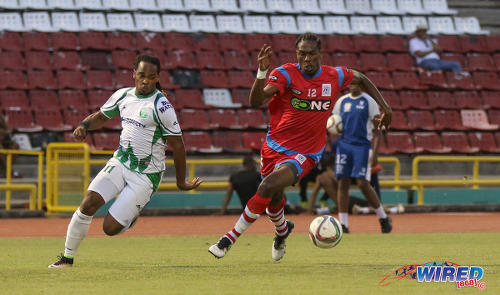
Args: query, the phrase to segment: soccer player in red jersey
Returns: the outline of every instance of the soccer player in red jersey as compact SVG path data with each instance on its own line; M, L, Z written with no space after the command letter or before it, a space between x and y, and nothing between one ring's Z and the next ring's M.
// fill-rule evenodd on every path
M285 240L293 229L294 224L285 218L283 209L285 204L284 189L294 184L311 170L319 161L326 144L326 122L332 111L336 99L340 91L352 83L359 84L364 91L374 98L382 110L378 128L390 126L392 111L372 82L360 72L342 67L334 67L321 64L321 41L316 34L307 33L299 36L296 42L297 63L288 63L272 70L266 84L266 76L270 65L271 47L264 44L258 56L259 69L250 93L250 102L253 107L258 107L268 102L271 119L269 130L261 152L261 175L263 179L255 195L248 201L243 213L233 228L216 243L209 248L209 252L217 258L223 258L239 236L265 211L277 229L272 248L272 258L277 261L281 259L285 253Z

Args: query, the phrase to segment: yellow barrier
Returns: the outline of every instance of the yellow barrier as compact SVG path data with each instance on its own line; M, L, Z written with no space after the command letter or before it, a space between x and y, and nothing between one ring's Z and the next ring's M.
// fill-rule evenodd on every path
M37 196L36 209L41 210L42 208L42 199L43 177L43 157L44 153L41 151L30 151L18 150L4 149L0 149L0 154L6 154L6 185L10 185L12 178L12 155L16 154L17 155L30 155L38 157L38 168L37 166L38 174L37 183L38 183L36 187L38 188L36 196ZM5 188L6 194L6 199L10 200L11 196L11 190L17 190L15 189ZM6 204L6 210L10 210L10 201L8 208Z
M34 184L19 184L15 183L17 184L0 184L0 190L11 191L28 191L29 193L29 210L35 210L36 204L37 186ZM8 196L6 193L6 202L5 209L7 210L11 210L11 206L10 201L11 201L10 194Z

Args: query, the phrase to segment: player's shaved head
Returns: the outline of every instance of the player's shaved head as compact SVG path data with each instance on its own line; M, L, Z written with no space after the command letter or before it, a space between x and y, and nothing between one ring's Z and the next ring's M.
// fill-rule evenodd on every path
M321 40L316 34L311 33L307 33L300 35L297 39L295 45L297 50L300 42L305 41L310 41L316 44L316 47L318 51L321 51Z

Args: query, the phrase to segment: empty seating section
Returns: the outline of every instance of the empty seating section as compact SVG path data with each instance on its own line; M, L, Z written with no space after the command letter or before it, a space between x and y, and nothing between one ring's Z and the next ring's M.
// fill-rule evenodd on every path
M270 118L266 107L251 108L248 98L257 66L257 56L264 43L273 47L271 67L290 62L296 63L295 42L297 34L311 31L321 35L323 64L343 66L363 71L377 86L394 111L392 129L383 138L380 150L381 154L404 153L500 153L500 36L490 35L481 27L476 17L457 16L457 11L448 8L446 0L196 0L51 0L31 1L19 0L0 2L0 76L0 110L16 132L32 132L49 131L63 133L66 140L71 140L70 132L85 116L97 110L117 88L133 86L132 67L138 54L146 53L158 56L161 64L160 81L177 112L189 152L214 153L241 153L259 149L264 141ZM408 50L408 42L419 24L427 25L440 44L443 59L461 62L463 74L418 69ZM106 123L103 130L93 133L87 142L98 149L116 149L121 123L118 117Z

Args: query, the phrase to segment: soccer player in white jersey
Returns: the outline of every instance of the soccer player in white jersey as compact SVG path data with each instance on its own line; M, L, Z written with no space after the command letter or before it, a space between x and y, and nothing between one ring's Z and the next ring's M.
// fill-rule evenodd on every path
M351 178L355 178L358 186L370 205L374 208L380 223L382 233L389 233L392 229L392 221L386 214L376 192L370 184L371 168L370 159L372 140L372 132L375 122L377 125L380 118L379 107L374 99L360 88L358 84L350 84L349 89L350 93L339 98L334 106L333 113L341 116L343 127L342 134L337 142L335 169L335 175L338 179L339 213L339 217L344 233L348 233L348 219L349 189Z
M197 177L191 181L185 180L186 164L185 151L181 130L173 107L161 91L159 82L160 62L158 58L146 55L139 55L136 61L133 74L136 86L117 90L100 109L83 120L73 133L77 140L83 141L90 130L97 130L107 121L117 115L121 117L122 125L119 146L112 157L90 184L86 196L80 206L73 215L68 226L64 252L56 263L50 264L49 268L71 267L77 250L87 233L93 216L101 206L118 196L105 217L103 224L103 230L109 237L123 232L134 224L141 211L147 204L160 183L165 166L165 153L167 143L173 152L177 187L182 190L190 190L198 187L203 181Z

